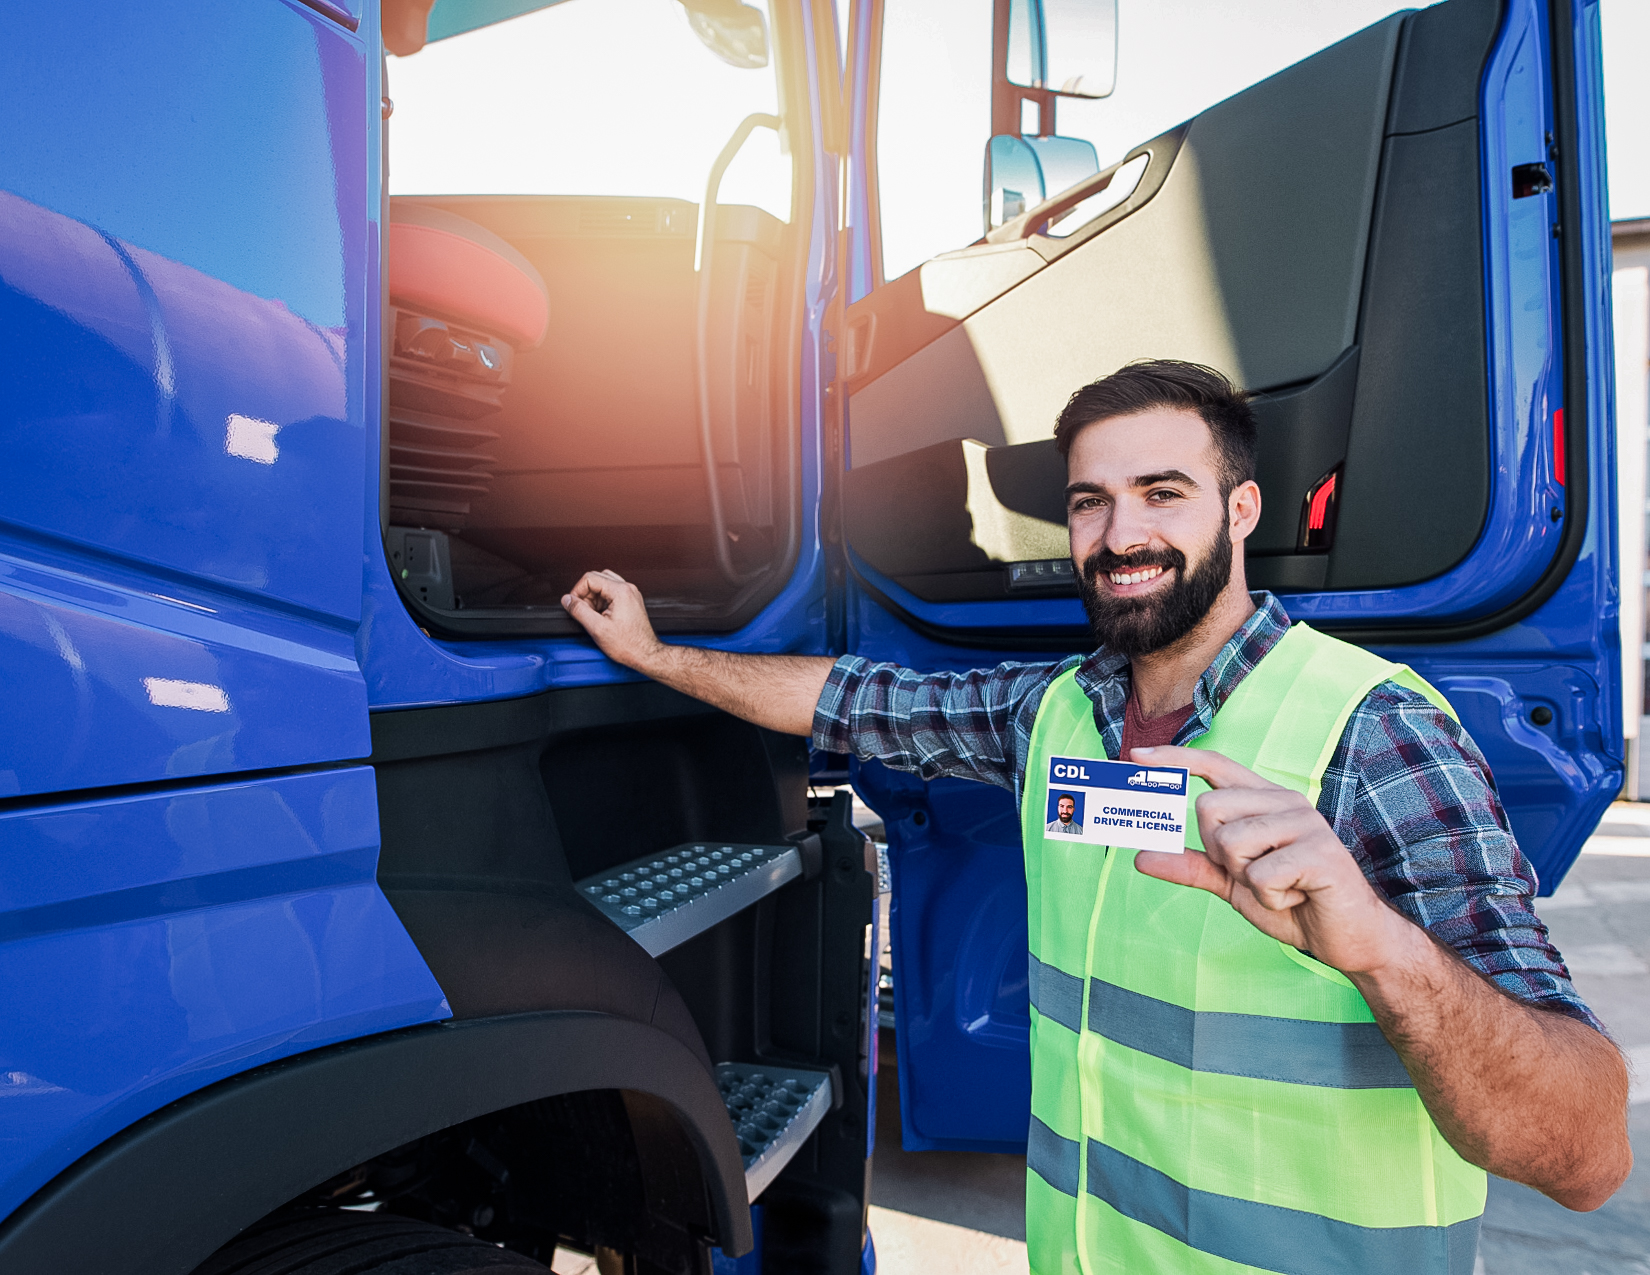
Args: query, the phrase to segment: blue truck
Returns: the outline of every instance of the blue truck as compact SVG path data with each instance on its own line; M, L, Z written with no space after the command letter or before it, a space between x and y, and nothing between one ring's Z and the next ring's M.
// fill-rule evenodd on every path
M697 0L239 0L234 4L6 4L0 61L0 1023L0 1271L133 1273L544 1270L559 1246L594 1255L601 1272L851 1272L875 1268L866 1224L877 1068L879 850L853 823L849 782L885 823L901 1129L907 1148L1023 1151L1028 1112L1025 898L1016 818L1005 793L863 766L716 713L605 661L557 605L580 571L607 566L640 583L661 632L729 650L859 654L935 670L1083 649L1088 639L1067 556L1052 420L1070 389L1142 355L1215 363L1256 392L1265 516L1249 545L1251 577L1301 619L1411 665L1448 695L1485 753L1543 893L1557 885L1624 776L1598 0L1463 0L1393 11L1268 75L1190 19L1131 42L1132 0ZM1196 65L1237 77L1185 118L1127 107L1142 82ZM1250 46L1289 34L1257 3Z

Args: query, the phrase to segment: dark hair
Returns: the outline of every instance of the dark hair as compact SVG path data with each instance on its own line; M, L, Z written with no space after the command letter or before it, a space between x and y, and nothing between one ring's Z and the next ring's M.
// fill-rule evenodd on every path
M1217 452L1223 496L1255 475L1256 425L1248 394L1234 386L1228 378L1211 367L1177 360L1138 360L1075 391L1060 414L1053 432L1060 455L1068 458L1073 441L1082 428L1102 420L1141 413L1159 407L1195 410L1208 426Z
M1074 794L1067 792L1062 792L1057 795L1056 801L1057 805L1059 801L1071 800L1075 806L1076 798Z

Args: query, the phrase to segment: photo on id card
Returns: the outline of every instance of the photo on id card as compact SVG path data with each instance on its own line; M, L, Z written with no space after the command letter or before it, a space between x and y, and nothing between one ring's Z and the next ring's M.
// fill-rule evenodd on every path
M1044 813L1046 838L1066 838L1093 845L1176 853L1184 850L1188 797L1188 771L1182 768L1143 766L1094 758L1054 757L1049 761Z

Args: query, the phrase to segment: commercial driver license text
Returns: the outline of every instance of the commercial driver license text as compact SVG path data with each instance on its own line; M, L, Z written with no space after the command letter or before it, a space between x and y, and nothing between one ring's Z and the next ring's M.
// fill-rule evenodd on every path
M1182 768L1149 767L1100 759L1056 756L1049 760L1044 818L1047 838L1066 837L1089 844L1174 853L1184 851L1188 796L1188 771Z

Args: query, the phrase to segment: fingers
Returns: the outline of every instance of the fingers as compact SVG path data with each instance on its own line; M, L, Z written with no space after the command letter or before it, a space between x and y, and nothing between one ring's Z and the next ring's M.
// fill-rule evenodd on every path
M607 580L600 572L587 572L576 581L565 597L578 598L589 600L599 597L605 597L609 591Z
M1211 790L1200 795L1194 805L1201 831L1246 820L1260 818L1296 817L1316 813L1303 794L1279 787L1263 789L1248 789L1240 788Z
M1239 878L1259 905L1273 912L1287 911L1306 901L1312 890L1322 884L1311 853L1295 845L1266 855L1248 865Z
M594 623L600 620L602 614L584 597L569 594L562 597L561 603L570 616L588 629Z
M1280 789L1279 785L1274 784L1221 754L1212 750L1172 746L1158 746L1131 750L1132 760L1155 765L1182 767L1205 781L1214 789L1238 788L1261 789Z
M1328 831L1316 811L1282 808L1246 813L1240 817L1224 819L1209 816L1201 799L1198 806L1199 829L1205 851L1226 870L1241 875L1254 862L1285 847L1314 841L1320 830Z
M572 614L578 615L573 605L580 600L588 604L588 615L599 615L607 613L615 602L626 592L640 594L635 588L616 573L607 570L586 572L562 599L562 605Z
M1318 892L1359 885L1364 879L1354 859L1315 810L1280 810L1202 829L1206 853L1265 909L1276 912L1294 908Z

